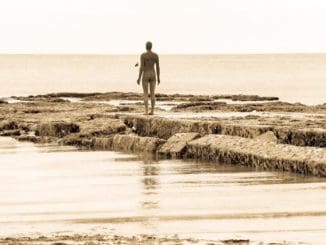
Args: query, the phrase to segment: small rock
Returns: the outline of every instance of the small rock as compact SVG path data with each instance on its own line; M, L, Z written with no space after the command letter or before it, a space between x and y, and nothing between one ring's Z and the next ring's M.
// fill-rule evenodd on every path
M8 102L2 99L0 99L0 104L8 104Z
M29 135L20 135L22 136L14 137L19 141L26 141L35 143L39 143L40 141L40 137Z

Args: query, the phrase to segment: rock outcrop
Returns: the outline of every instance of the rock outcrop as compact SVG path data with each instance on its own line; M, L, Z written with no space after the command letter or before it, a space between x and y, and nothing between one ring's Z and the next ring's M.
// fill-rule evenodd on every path
M189 133L194 132L198 133L202 136L208 134L221 133L221 125L218 123L214 123L206 121L181 120L177 119L175 120L171 119L167 119L159 117L151 117L132 115L120 115L119 118L124 121L127 126L134 129L135 133L141 136L152 137L156 137L164 139L168 139L175 134L180 133Z
M187 133L194 132L198 133L202 136L209 134L220 134L250 138L254 138L269 131L272 131L280 143L301 146L307 146L326 147L326 129L302 129L294 127L287 127L275 125L256 125L240 124L236 122L232 123L228 121L200 120L193 120L171 119L156 117L148 117L133 115L121 115L120 117L130 128L134 128L138 135L150 137L157 137L167 139L177 133Z
M231 112L254 112L252 111L261 112L295 112L318 113L326 113L326 107L323 105L313 106L309 106L298 103L292 103L276 101L276 102L255 103L255 102L243 104L244 103L234 104L229 104L225 102L213 101L196 101L194 102L187 102L179 104L173 107L171 111L180 112L184 111L189 112L193 112L197 113L198 112L208 111Z
M13 96L14 99L31 101L36 100L50 100L53 98L71 97L72 98L81 98L88 101L95 100L132 100L140 100L144 97L141 93L127 92L120 92L88 93L66 92L62 92L58 93L54 93L32 96L34 95L26 96ZM158 101L209 101L223 99L227 99L235 101L271 101L278 100L278 97L269 96L247 95L240 94L238 95L203 95L181 94L165 94L157 93L156 97Z
M188 143L187 148L186 157L191 158L222 163L244 165L252 167L257 167L269 170L274 170L289 171L302 174L326 177L326 148L301 147L279 144L272 142L250 139L232 136L220 135L207 135L207 136L197 139Z
M64 93L23 97L24 102L5 104L0 104L0 136L10 136L22 141L30 141L36 143L56 143L94 150L110 150L152 153L157 153L162 157L173 157L177 158L190 157L206 160L273 169L284 170L308 175L325 176L326 118L326 105L310 106L280 102L237 104L215 101L219 99L240 100L274 100L275 98L224 95L208 96L186 95L171 95L157 94L158 100L176 105L185 102L178 107L181 113L177 112L158 112L158 116L142 116L143 104L132 101L109 105L106 100L114 99L130 100L134 99L139 100L143 97L138 93L127 93L111 92L109 93L94 93L84 94ZM78 102L64 103L66 96L78 97ZM244 117L239 111L252 111L270 111L274 113L246 113ZM203 109L210 112L216 110L220 112L200 114L190 113L198 109L198 113ZM224 116L225 111L233 111L238 113L231 113L239 116Z

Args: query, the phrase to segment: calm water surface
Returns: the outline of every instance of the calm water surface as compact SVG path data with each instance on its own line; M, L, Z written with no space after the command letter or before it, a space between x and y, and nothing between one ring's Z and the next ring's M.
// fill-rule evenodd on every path
M28 143L20 143L8 138L0 138L0 236L61 233L91 233L112 232L123 235L152 234L163 236L177 234L181 237L218 240L223 239L249 239L253 241L275 242L280 241L303 242L318 244L326 244L326 183L323 179L309 178L288 174L271 172L255 171L245 168L189 161L166 160L157 161L150 157L141 158L135 155L112 152L79 151L70 147L60 147L48 145L39 146Z
M278 96L283 100L291 102L300 102L308 104L318 104L326 102L325 94L326 86L326 54L283 54L279 55L160 55L161 71L161 84L157 89L163 93L219 94L255 94L269 96ZM0 55L0 96L40 94L52 92L104 92L108 91L141 92L141 87L136 85L138 70L134 65L139 61L139 56L131 55Z

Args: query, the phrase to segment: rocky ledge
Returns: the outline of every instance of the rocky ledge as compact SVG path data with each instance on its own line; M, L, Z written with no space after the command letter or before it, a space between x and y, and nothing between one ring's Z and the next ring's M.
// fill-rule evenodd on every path
M281 102L266 102L244 104L228 104L224 102L212 102L213 96L171 95L167 96L161 95L157 97L172 103L178 100L188 101L169 111L158 110L158 116L149 116L141 115L143 108L141 102L128 105L103 103L104 100L126 98L124 100L139 99L139 95L135 93L96 93L86 94L66 93L24 97L24 102L0 104L0 136L10 136L22 141L30 141L36 143L49 143L75 146L95 150L112 150L155 154L159 157L166 158L185 158L214 161L214 162L236 164L265 169L295 172L300 174L326 177L326 114L325 105L311 107L299 104L292 104ZM189 111L185 103L194 105L212 103L222 106L205 116ZM242 108L252 108L253 104L257 106L255 110L262 108L270 114L241 115ZM236 116L219 116L214 112L235 110L240 113ZM249 100L249 96L238 95L227 99ZM76 102L71 102L63 97L72 97L83 99ZM280 110L284 114L277 114ZM262 97L265 101L269 99Z
M80 98L86 101L90 101L127 100L141 100L143 95L141 93L129 92L128 93L122 92L93 93L84 93L64 92L59 93L52 93L43 95L17 96L11 97L18 100L27 101L45 101L62 102L62 98ZM188 101L192 102L199 101L211 101L224 99L228 100L237 101L276 101L280 99L277 97L269 96L247 95L202 95L180 94L164 94L158 93L155 98L159 101Z

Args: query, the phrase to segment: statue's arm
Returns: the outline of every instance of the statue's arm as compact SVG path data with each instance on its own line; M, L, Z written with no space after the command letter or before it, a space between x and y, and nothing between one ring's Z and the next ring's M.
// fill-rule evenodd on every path
M140 84L140 80L143 72L144 63L144 59L142 54L141 56L140 65L138 79L137 78L137 83Z
M157 74L158 84L160 84L160 68L159 61L159 57L157 56L156 66L156 70Z

